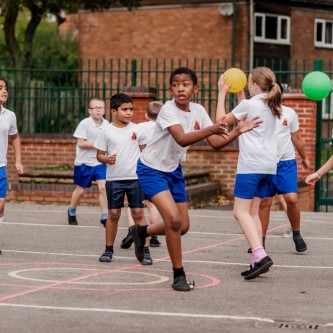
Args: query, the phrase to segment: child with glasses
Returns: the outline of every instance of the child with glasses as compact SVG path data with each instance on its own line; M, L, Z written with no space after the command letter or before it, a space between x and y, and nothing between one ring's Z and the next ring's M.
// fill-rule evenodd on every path
M74 163L74 183L76 187L72 194L71 202L68 211L68 223L71 225L77 225L76 210L81 198L92 185L92 181L96 181L99 193L99 203L101 211L101 217L100 221L105 227L107 219L107 202L105 185L106 183L106 165L101 163L97 159L97 150L94 145L98 135L109 122L103 118L105 111L105 104L104 100L97 98L93 98L90 100L88 110L89 116L80 122L73 135L77 139L76 150L76 157Z

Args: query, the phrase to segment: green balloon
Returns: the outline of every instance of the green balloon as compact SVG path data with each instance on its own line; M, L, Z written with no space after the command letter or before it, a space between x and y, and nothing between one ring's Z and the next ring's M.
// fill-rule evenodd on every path
M332 85L330 77L326 74L320 71L313 71L306 75L303 80L302 85L302 89L304 94L311 100L318 101L323 99L327 97L330 93L332 89Z

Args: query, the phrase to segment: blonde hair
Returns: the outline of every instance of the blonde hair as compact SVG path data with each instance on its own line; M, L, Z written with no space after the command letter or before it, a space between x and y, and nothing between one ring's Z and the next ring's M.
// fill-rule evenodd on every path
M148 103L147 108L147 117L152 120L156 120L159 112L161 108L163 105L163 103L159 101L152 101Z
M89 109L91 107L91 103L94 101L99 101L104 103L105 106L105 101L101 98L96 97L92 97L89 102Z
M281 108L282 98L281 90L276 82L276 77L272 70L266 67L257 67L251 71L250 76L251 74L251 80L259 86L263 92L267 92L268 96L265 99L265 101L272 112L274 116L280 117L282 112Z

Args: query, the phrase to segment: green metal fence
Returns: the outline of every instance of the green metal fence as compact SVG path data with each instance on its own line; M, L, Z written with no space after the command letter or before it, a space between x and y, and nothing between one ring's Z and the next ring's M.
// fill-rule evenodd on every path
M316 147L316 154L315 169L317 170L332 156L333 140L333 122L332 101L333 95L332 93L323 101L317 102L317 108ZM333 170L322 177L322 179L316 184L315 191L315 211L333 211ZM325 71L324 63L320 60L314 62L314 70L321 71Z
M96 60L80 61L77 68L57 69L56 65L52 68L28 68L12 67L0 62L0 75L5 77L9 83L9 99L6 106L17 114L20 133L72 133L80 120L86 116L87 105L91 97L98 96L106 100L108 106L111 96L129 86L141 86L155 88L157 93L157 99L164 101L169 99L168 86L169 75L174 68L181 66L186 66L194 69L198 76L200 89L194 101L204 105L211 116L214 116L217 98L217 83L221 74L232 65L226 61L222 61L218 59L173 59L169 60L161 59L135 60L123 59ZM272 60L258 62L254 65L264 65L273 69L278 79L293 91L300 90L303 77L313 68L313 64L302 61L290 63ZM245 61L236 65L247 74L249 73L249 64ZM329 62L323 65L326 73L332 73L332 64ZM235 103L231 95L230 108Z
M224 71L232 66L228 61L216 59L147 59L143 60L133 59L81 60L76 68L58 69L56 64L50 68L27 68L13 67L0 61L0 76L5 77L9 84L9 99L6 106L16 113L20 132L29 134L44 133L51 133L57 135L72 135L79 121L87 116L87 106L90 98L96 96L105 99L108 111L110 97L115 93L119 92L130 86L139 87L148 87L156 89L157 99L164 102L170 98L168 91L168 81L171 71L177 67L182 66L190 67L197 73L200 86L199 92L195 97L195 101L205 106L210 114L214 119L218 92L217 87L218 79ZM254 67L261 66L270 67L275 73L279 81L283 83L287 91L300 92L303 78L309 72L315 70L325 71L331 78L333 74L332 61L317 60L313 62L302 60L291 62L272 59L254 62ZM322 103L318 101L316 155L316 169L331 156L333 141L333 116L331 112L331 96ZM333 176L330 172L316 186L316 210L326 210L333 205ZM250 70L248 62L244 61L237 64L247 75ZM227 108L232 108L235 103L235 97L230 93Z

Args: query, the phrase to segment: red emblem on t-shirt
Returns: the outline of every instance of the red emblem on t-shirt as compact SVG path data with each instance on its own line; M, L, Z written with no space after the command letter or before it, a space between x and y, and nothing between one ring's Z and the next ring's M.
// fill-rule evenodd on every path
M196 120L195 122L194 120L194 130L200 130L201 129L200 122Z
M288 126L288 122L287 119L284 119L282 125L283 126Z
M137 138L137 134L134 132L131 133L131 138L132 140L136 140Z

